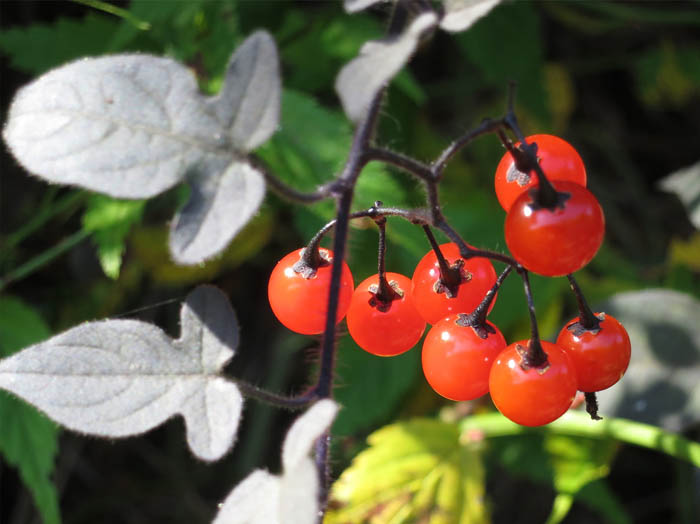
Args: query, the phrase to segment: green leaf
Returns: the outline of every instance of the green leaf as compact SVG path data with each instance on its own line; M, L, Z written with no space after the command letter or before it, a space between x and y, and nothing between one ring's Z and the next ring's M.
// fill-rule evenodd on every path
M637 86L641 99L648 105L653 107L666 106L681 107L688 103L692 97L698 93L698 80L700 76L700 60L697 55L696 49L677 49L671 41L665 40L657 47L651 48L638 57L633 65L637 79Z
M578 493L576 498L585 504L601 513L610 524L631 524L632 520L626 511L624 507L618 500L604 479L599 479L589 483L582 487Z
M547 122L550 118L544 79L544 66L539 15L535 7L530 2L513 2L496 7L488 16L478 21L470 30L455 36L467 58L478 67L485 80L502 91L512 79L518 83L518 104L534 114L541 121Z
M404 395L410 390L419 375L420 363L420 344L408 352L390 358L376 357L359 348L349 336L339 338L337 370L338 378L336 382L335 399L343 406L333 426L333 435L349 435L377 424L391 418Z
M632 346L631 362L625 375L617 385L598 393L601 414L617 416L660 426L672 431L682 431L700 420L700 389L697 385L700 369L700 301L687 294L664 289L649 289L642 291L619 293L597 307L595 311L603 311L612 315L624 325L629 334Z
M331 493L331 509L324 520L325 524L382 523L468 524L487 523L489 518L484 499L484 470L479 452L473 445L460 443L457 425L430 419L416 419L387 426L368 436L369 448L357 455L350 466L333 486Z
M488 451L491 458L497 460L513 473L541 483L551 484L557 493L553 505L548 524L559 522L567 515L574 498L578 498L579 491L589 483L605 477L609 474L609 466L617 447L616 442L612 439L596 439L554 434L541 435L537 430L518 435L488 440ZM606 508L597 508L604 512Z
M32 494L38 510L46 524L60 524L60 517L57 492L50 479L54 466L54 462L57 451L57 439L58 429L52 422L28 405L0 390L0 453L8 463L18 469L20 477ZM24 347L40 341L50 336L50 331L39 315L32 309L18 299L10 297L0 297L0 356L8 356Z
M107 51L109 38L117 29L119 21L106 15L90 13L80 20L59 18L53 25L36 24L26 27L8 29L0 32L0 50L10 56L11 67L34 74L43 73L51 68L81 57L102 54Z
M544 441L544 448L548 455L553 466L554 476L554 487L558 492L574 495L585 485L591 481L606 477L609 473L609 467L618 445L612 440L598 440L572 437L561 435L548 435Z
M122 262L122 258L125 247L125 239L134 224L140 222L146 202L142 200L120 200L98 194L92 194L88 200L83 217L83 228L92 233L92 238L96 245L101 266L107 276L114 279L118 278Z
M329 181L343 165L351 138L350 126L339 113L322 107L310 96L287 89L283 91L282 104L281 128L266 144L255 151L265 161L271 171L282 180L300 189L311 190L318 184Z

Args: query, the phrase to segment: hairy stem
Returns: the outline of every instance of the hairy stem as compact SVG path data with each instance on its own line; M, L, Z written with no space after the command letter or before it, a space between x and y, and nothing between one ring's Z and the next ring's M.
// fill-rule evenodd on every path
M529 315L531 331L530 338L526 352L522 356L522 361L521 365L524 369L529 368L541 368L548 365L548 358L542 347L536 318L534 302L531 290L528 271L522 268L518 271L522 279L526 297Z
M295 410L304 408L316 399L316 393L313 388L301 395L288 397L283 395L276 394L254 385L240 380L235 380L236 384L239 388L244 396L285 409Z
M576 297L579 313L579 321L582 327L587 330L597 330L600 326L600 320L594 313L588 304L583 293L573 275L569 274L567 276L572 290Z

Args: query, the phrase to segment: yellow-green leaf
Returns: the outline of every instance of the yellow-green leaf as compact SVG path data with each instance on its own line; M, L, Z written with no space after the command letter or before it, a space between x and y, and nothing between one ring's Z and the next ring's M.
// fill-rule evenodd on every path
M457 425L432 419L416 419L387 426L368 436L369 447L360 453L332 487L330 509L324 520L325 524L405 524L419 522L423 524L468 524L487 523L489 519L484 499L484 470L479 451L473 443L461 444Z

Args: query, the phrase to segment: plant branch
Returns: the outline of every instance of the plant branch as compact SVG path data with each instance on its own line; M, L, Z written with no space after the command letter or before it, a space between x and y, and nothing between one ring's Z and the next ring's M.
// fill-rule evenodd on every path
M250 398L285 409L295 410L304 408L317 399L316 394L313 388L302 394L297 396L293 396L289 397L271 392L259 387L241 380L235 380L236 385L238 386L244 396Z
M332 195L332 190L333 182L319 186L315 191L309 192L305 192L299 191L286 184L273 175L258 162L254 162L255 166L263 175L268 185L279 195L293 202L308 204L316 202L328 198Z
M375 147L370 147L366 153L368 161L377 161L397 167L408 173L413 175L423 180L427 181L435 179L431 167L413 158L398 152L383 148Z
M470 143L471 141L480 136L497 131L503 127L506 121L505 119L500 119L496 120L487 118L483 120L479 126L463 135L452 142L438 157L432 164L433 177L436 181L440 179L448 161L461 149Z

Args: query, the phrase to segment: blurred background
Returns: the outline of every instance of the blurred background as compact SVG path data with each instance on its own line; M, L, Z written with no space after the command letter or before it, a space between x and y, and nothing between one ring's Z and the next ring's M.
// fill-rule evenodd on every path
M517 111L524 134L549 133L563 137L579 151L587 168L590 189L600 200L607 218L606 242L594 261L577 276L590 302L616 308L636 327L634 352L653 373L631 373L601 401L602 416L622 415L698 438L700 362L698 300L700 296L700 2L527 2L505 2L464 34L437 33L391 85L382 112L378 142L427 162L483 118L503 116L508 80L518 83ZM84 321L109 317L134 318L153 322L177 337L179 304L197 283L212 283L228 293L241 325L241 346L226 373L278 392L297 393L314 380L316 339L288 333L274 318L267 303L266 280L276 260L305 243L334 214L331 201L308 207L292 205L270 191L260 212L219 258L191 269L172 265L167 252L167 223L188 193L180 186L147 202L120 202L67 187L51 186L25 173L3 147L0 154L0 357ZM116 13L100 2L3 1L0 5L0 120L4 121L15 90L43 72L78 57L137 51L173 57L192 67L204 92L217 93L228 57L249 33L261 27L272 33L280 49L283 76L282 127L255 155L272 173L300 190L329 180L344 164L352 132L333 89L334 77L368 39L381 38L389 9L385 4L352 16L336 1L115 1ZM279 471L279 447L293 414L248 401L238 441L232 453L214 465L196 462L185 446L182 420L172 420L141 438L108 442L61 431L0 391L0 523L56 522L58 502L64 523L208 522L231 487L257 466ZM344 336L338 350L336 398L345 406L334 426L333 466L337 476L365 446L366 435L386 424L415 417L456 417L493 410L489 397L456 406L433 393L421 374L419 348L389 360L366 355ZM699 517L700 481L697 469L653 451L608 443L601 477L584 487L564 522L694 523ZM555 493L555 474L521 458L543 457L543 437L511 438L479 449L486 499L482 501L495 523L545 522ZM494 135L477 139L450 163L440 190L445 215L466 241L475 246L506 251L502 230L504 216L493 191L493 174L504 149ZM372 163L360 179L353 209L365 209L378 199L391 206L420 207L424 202L420 184L403 174ZM566 280L534 277L533 290L542 336L550 340L576 311ZM389 219L387 269L409 275L429 247L419 227ZM513 341L528 336L527 310L519 279L509 278L489 318ZM376 228L358 221L351 230L349 262L357 284L376 271Z

